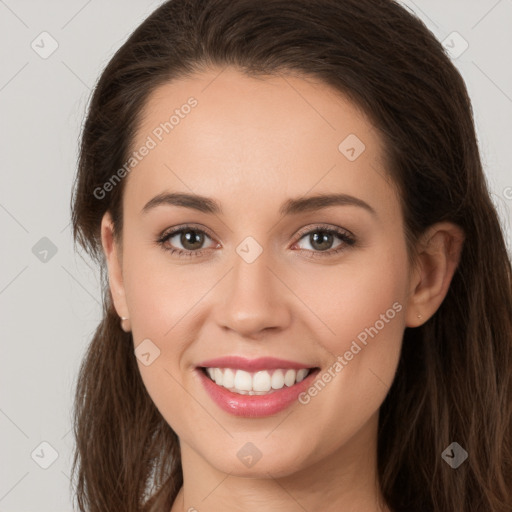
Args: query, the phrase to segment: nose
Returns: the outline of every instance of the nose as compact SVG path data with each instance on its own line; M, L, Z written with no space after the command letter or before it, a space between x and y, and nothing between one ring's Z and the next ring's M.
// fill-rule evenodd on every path
M239 336L249 338L260 338L264 332L270 330L281 331L289 325L291 319L290 300L293 295L283 282L287 282L283 273L276 265L272 265L264 250L253 262L249 263L236 253L233 259L233 265L218 290L219 295L216 310L216 322L222 329L236 332Z

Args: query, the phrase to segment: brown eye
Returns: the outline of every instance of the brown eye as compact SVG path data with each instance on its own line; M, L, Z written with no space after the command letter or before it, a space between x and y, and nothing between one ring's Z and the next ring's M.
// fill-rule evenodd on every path
M332 233L325 231L316 231L309 234L309 240L308 240L312 247L316 250L323 251L327 250L331 248L334 240L334 236Z
M195 230L191 230L187 229L180 232L180 236L179 241L181 243L185 250L195 250L199 249L204 242L204 237L205 239L204 233Z
M157 242L166 250L172 253L176 253L181 256L195 256L203 253L203 244L205 243L205 239L212 239L203 230L185 226L165 233L158 238Z
M319 226L314 229L303 233L296 245L300 243L300 240L305 239L309 244L311 248L302 248L301 251L305 251L310 254L310 257L328 257L339 253L348 247L355 245L356 239L347 232L341 230ZM336 238L341 242L333 247L333 243Z

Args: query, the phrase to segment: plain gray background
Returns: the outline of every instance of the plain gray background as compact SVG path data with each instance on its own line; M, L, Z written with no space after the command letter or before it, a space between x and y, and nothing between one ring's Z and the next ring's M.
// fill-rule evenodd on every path
M0 285L0 303L2 346L0 362L0 461L0 512L38 511L45 512L71 511L70 471L73 443L71 428L72 400L79 363L100 318L99 272L74 253L70 231L70 199L77 158L78 140L91 90L108 60L136 26L162 2L146 0L112 0L107 3L98 0L44 1L0 0L1 68L0 73L1 143L0 222L2 237ZM454 62L464 77L472 100L483 162L495 203L502 219L509 248L511 244L510 216L512 204L512 0L408 0L402 2L422 19L440 41L451 41ZM51 55L44 55L53 45L59 45Z

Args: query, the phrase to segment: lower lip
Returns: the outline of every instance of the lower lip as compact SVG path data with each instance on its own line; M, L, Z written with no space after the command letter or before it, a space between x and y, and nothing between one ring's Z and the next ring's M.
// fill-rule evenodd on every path
M218 385L207 376L199 367L197 371L204 386L207 392L215 403L223 410L233 415L247 417L263 417L277 414L288 407L297 400L299 395L308 388L311 382L319 371L318 369L313 370L304 380L289 387L284 387L281 389L265 395L244 395L232 392L225 388Z

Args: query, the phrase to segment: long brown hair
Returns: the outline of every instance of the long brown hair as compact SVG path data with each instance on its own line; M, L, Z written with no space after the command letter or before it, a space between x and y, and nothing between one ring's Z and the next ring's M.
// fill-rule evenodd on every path
M145 102L152 91L164 83L212 67L233 66L250 76L286 73L316 77L347 96L367 113L385 143L391 179L400 188L409 254L414 258L414 244L430 224L451 220L463 229L466 237L459 264L446 297L434 316L419 328L405 330L401 356L395 380L381 408L378 439L378 473L382 491L389 508L438 512L510 512L512 505L512 272L502 230L488 190L476 140L471 104L463 79L434 36L419 19L393 0L174 0L164 3L139 26L108 63L93 92L81 138L80 156L72 204L73 238L98 262L102 273L104 314L81 365L75 396L75 451L73 475L77 472L76 498L80 511L169 511L183 481L178 438L151 401L138 371L131 335L121 331L108 286L100 235L100 221L107 209L112 214L116 237L121 238L123 180L102 198L96 193L127 160ZM467 460L455 470L445 463L440 453L455 440L470 454Z

